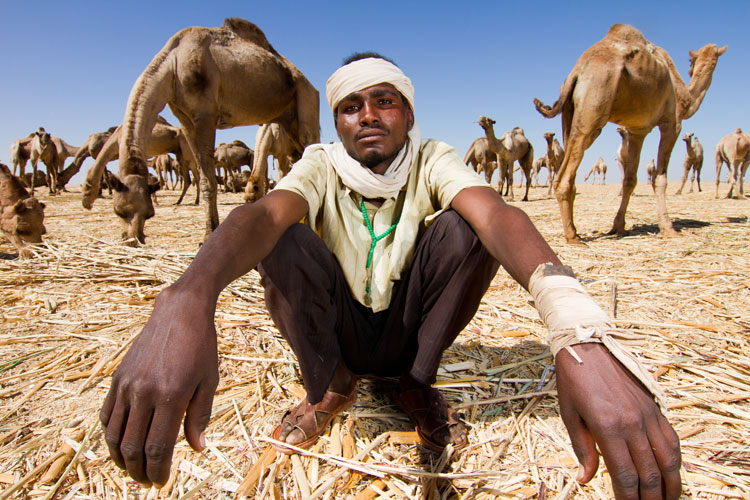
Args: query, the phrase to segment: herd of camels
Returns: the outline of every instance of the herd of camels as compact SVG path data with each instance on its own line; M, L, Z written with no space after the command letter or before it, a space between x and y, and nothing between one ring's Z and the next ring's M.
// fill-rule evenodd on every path
M217 182L232 190L244 188L246 202L255 201L269 190L267 157L271 155L278 159L280 175L285 174L307 145L320 142L319 93L293 64L277 52L255 24L233 17L218 28L190 27L173 35L132 86L122 124L91 136L78 149L40 129L11 145L12 174L6 166L0 167L0 197L2 201L2 230L21 250L23 243L41 242L43 204L32 202L34 185L48 185L51 193L63 188L89 155L95 160L84 181L82 205L90 209L100 193L102 182L111 189L115 215L121 220L123 240L145 243L144 225L154 214L152 195L165 181L161 174L175 169L183 181L180 203L193 178L199 184L195 204L203 193L206 236L218 226ZM562 146L552 133L545 133L546 154L535 159L533 148L519 126L496 137L493 119L483 116L477 121L485 134L473 142L463 160L490 181L494 171L499 170L498 189L502 195L513 197L513 166L517 161L527 180L523 200L527 200L532 177L536 185L541 168L549 169L549 192L554 191L559 204L564 235L569 244L581 241L574 224L575 176L584 154L608 122L616 123L623 140L616 156L622 172L621 203L609 234L625 235L625 214L635 183L644 138L656 126L661 133L656 164L652 160L647 170L657 199L659 231L666 236L675 234L666 206L667 166L684 120L696 113L708 89L719 57L727 50L712 43L690 53L689 84L684 83L667 51L650 43L633 26L614 24L605 37L584 52L563 83L559 98L551 107L534 98L535 109L548 119L562 114ZM743 179L750 161L750 135L738 129L720 140L715 149L717 198L721 165L729 165L730 198L744 198ZM687 150L680 194L690 171L699 188L704 149L692 133L683 135ZM259 124L254 151L239 140L215 148L216 129ZM179 126L172 125L159 115L166 104L179 120ZM604 180L607 164L600 158L589 173ZM108 173L106 163L118 159L118 175ZM36 170L40 159L48 169L46 178ZM33 172L24 176L26 161L31 161ZM252 170L239 175L242 165L252 165ZM149 165L159 173L159 180L148 172ZM67 157L73 157L72 163L63 169ZM218 167L225 171L216 180Z

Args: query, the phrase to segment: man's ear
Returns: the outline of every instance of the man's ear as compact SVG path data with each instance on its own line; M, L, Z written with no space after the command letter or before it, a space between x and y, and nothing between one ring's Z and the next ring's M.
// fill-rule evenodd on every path
M414 122L414 115L413 110L409 107L407 107L407 129L409 132L413 128Z

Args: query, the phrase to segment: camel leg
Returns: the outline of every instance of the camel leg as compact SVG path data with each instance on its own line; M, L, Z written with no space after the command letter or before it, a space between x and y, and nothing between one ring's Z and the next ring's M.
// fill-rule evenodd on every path
M715 155L716 175L716 182L715 199L719 199L720 176L721 170L723 163L723 158L720 152L718 150Z
M697 187L699 192L703 192L702 191L700 184L700 175L702 167L697 165L694 168L696 175L696 181Z
M684 170L683 176L681 181L681 185L679 189L675 192L675 195L681 195L685 184L688 177L691 167L688 161L686 160L683 166ZM691 188L690 193L692 193L692 178L691 181Z
M661 236L668 237L677 235L667 211L666 201L667 171L670 158L672 151L681 130L681 124L672 124L660 125L660 139L657 160L657 169L655 183L656 188L658 224Z
M637 171L643 142L645 138L645 134L637 134L631 133L625 154L625 163L623 171L622 190L621 204L614 220L613 226L608 234L616 234L620 236L626 235L625 226L625 215L630 198L637 184Z
M182 186L182 190L180 195L178 199L175 203L175 205L180 205L187 191L191 184L189 172L185 169L180 179L184 179ZM199 191L199 187L196 182L196 190Z
M34 190L35 182L37 170L37 162L33 161L32 162L32 176L30 184L30 193L31 197L35 197ZM21 175L25 175L22 170Z

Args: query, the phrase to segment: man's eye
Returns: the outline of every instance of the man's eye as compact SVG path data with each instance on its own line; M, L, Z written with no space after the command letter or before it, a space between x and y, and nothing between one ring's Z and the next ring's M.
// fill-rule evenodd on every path
M385 99L380 99L379 102L382 105L389 105L393 104L393 100L391 99L387 99L383 98Z
M353 113L358 111L359 110L359 106L355 105L348 105L343 107L343 112L346 113Z

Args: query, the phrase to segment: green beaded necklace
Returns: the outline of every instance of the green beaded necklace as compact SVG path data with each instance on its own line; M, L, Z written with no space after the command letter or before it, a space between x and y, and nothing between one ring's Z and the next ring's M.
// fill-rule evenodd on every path
M378 236L376 236L366 211L364 201L363 199L360 206L364 221L371 237L371 245L368 256L366 268L370 267L377 242L391 233L396 227L400 219L400 214L395 222L384 232Z

